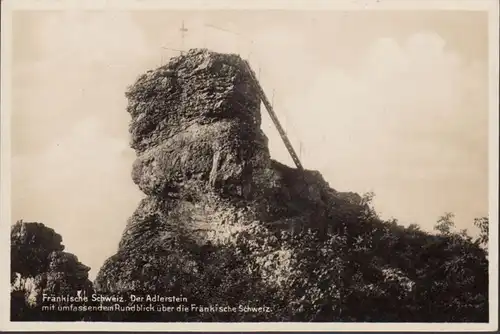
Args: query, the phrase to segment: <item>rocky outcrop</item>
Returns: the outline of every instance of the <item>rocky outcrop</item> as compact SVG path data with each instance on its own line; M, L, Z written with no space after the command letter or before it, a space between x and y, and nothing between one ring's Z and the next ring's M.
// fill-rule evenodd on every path
M266 137L260 128L261 118L259 97L240 57L196 49L173 59L166 65L140 76L126 93L129 103L131 145L137 156L133 165L132 179L146 195L126 225L117 253L106 261L98 273L94 288L103 293L154 293L187 297L189 304L270 307L268 312L215 312L202 313L191 310L185 313L115 314L113 320L198 321L287 321L343 321L377 318L377 310L360 316L354 307L347 307L348 299L375 293L379 301L389 298L387 283L400 295L405 304L412 297L407 288L408 272L388 282L383 273L400 270L405 264L383 256L384 247L372 251L372 238L389 242L381 236L391 233L386 225L375 217L358 194L337 192L329 186L318 172L296 170L271 159ZM371 276L359 274L361 249L368 254L363 260ZM379 316L377 320L403 319L396 305L388 317ZM411 238L427 241L428 235L416 233Z

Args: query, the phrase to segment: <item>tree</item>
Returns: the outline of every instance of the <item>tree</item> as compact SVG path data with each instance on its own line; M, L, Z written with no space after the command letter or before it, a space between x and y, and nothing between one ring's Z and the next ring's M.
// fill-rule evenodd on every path
M90 296L92 289L92 284L88 279L88 272L90 268L79 262L76 256L63 251L62 237L53 230L41 223L31 222L24 222L20 220L11 227L11 321L63 320L79 320L83 315L76 312L58 313L41 311L42 301L41 296L45 293L51 295L77 295L78 291L86 293Z
M479 228L480 231L478 239L478 242L486 248L487 248L489 240L489 218L487 217L482 217L480 218L476 218L474 221L474 225Z
M410 224L407 228L408 231L412 231L414 232L421 231L421 229L419 225L414 223Z
M454 218L454 214L448 212L439 218L434 228L436 230L441 234L444 235L449 235L452 231L453 227L454 228L455 224L453 220Z

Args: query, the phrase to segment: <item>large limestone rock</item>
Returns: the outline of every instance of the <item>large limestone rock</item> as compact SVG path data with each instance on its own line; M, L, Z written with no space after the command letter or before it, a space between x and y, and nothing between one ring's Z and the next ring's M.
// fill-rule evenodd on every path
M101 293L157 293L168 296L186 296L189 304L270 307L270 312L241 312L108 314L110 320L165 321L236 321L240 320L281 321L370 321L412 319L400 315L401 306L417 299L408 288L408 280L417 280L410 260L391 257L390 252L400 246L392 242L390 228L375 218L358 194L338 192L330 188L318 172L296 170L270 159L266 137L260 128L261 119L259 98L240 57L196 49L172 59L168 64L140 76L126 93L129 102L131 145L138 155L133 165L132 179L146 195L126 225L117 253L107 260L98 273L94 287ZM382 308L367 307L371 312L361 311L357 298L375 301L392 308L381 316ZM415 246L427 238L425 233L413 233L409 238ZM389 282L384 277L386 272L404 272ZM415 257L419 257L420 247L416 246Z
M339 198L334 202L333 197L336 192L330 189L319 173L312 171L299 171L271 160L266 137L261 129L260 100L240 57L235 55L218 54L204 50L192 50L188 54L172 59L169 64L141 76L126 94L129 100L128 111L133 119L130 124L131 144L137 154L132 173L133 180L146 195L127 225L116 255L108 260L102 268L96 281L98 288L109 291L137 290L154 285L144 270L157 271L157 279L168 273L158 265L173 252L179 252L187 274L196 275L196 267L202 265L178 249L172 249L172 240L184 237L194 244L189 247L202 249L206 246L236 246L239 239L255 242L254 249L250 256L257 264L257 273L262 279L269 278L269 284L277 284L285 278L282 273L266 267L277 265L286 271L286 262L274 260L286 256L290 249L281 249L279 245L258 245L281 230L297 231L307 227L326 228L326 221L333 213L334 205L352 208L354 216L358 208Z

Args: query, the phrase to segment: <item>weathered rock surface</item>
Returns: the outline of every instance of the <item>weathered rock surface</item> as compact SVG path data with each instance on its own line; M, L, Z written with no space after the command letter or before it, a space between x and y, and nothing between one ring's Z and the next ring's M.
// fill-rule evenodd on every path
M214 53L206 50L192 50L186 54L172 59L169 64L140 76L127 92L129 102L131 145L138 155L133 165L132 179L146 195L127 224L117 252L104 263L95 282L95 288L104 293L157 293L188 298L188 305L270 306L270 312L163 313L143 315L114 314L112 320L199 321L275 320L318 321L408 321L412 315L400 314L400 306L408 304L415 292L407 286L408 280L416 284L418 276L406 260L391 259L391 255L384 252L408 245L391 244L383 236L392 236L388 226L373 216L357 194L337 192L331 188L318 172L296 170L270 159L266 137L260 128L261 119L259 98L239 56ZM391 309L381 316L375 308L367 315L347 304L359 306L355 298L364 298L371 294L376 301L392 300ZM416 245L430 238L427 234L416 232L405 237ZM397 273L390 280L383 277L388 272ZM371 273L359 274L361 266ZM386 289L393 289L399 297L395 297ZM360 259L361 249L365 257Z

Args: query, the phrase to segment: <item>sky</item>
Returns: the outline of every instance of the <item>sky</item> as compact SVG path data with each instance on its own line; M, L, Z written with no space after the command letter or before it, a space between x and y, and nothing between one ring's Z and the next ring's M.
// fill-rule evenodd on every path
M141 73L165 63L179 52L167 49L204 47L221 52L234 52L250 60L305 167L320 171L331 187L339 191L375 192L374 206L383 218L396 218L404 225L416 223L429 232L441 214L453 211L458 229L467 228L474 232L473 219L488 214L488 58L487 13L467 11L317 11L70 11L18 12L13 14L12 149L12 224L19 219L43 222L61 234L67 249L92 268L91 277L95 275L105 259L115 253L127 219L134 211L143 195L133 183L130 174L135 154L129 145L125 90ZM264 125L273 158L292 166L292 161L271 122L262 108ZM188 31L183 40L179 31L183 20Z

